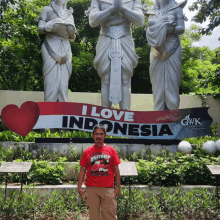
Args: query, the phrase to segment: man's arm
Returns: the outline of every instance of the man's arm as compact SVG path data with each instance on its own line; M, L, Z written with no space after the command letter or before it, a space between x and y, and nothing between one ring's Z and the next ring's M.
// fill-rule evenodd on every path
M113 169L115 174L116 180L116 187L114 191L115 195L115 197L119 197L120 195L121 180L120 172L119 169L118 165L114 166Z
M86 168L81 166L78 178L78 190L79 194L82 199L86 199L86 197L82 194L86 193L84 192L86 191L81 189L83 181L84 181L84 179L86 172Z

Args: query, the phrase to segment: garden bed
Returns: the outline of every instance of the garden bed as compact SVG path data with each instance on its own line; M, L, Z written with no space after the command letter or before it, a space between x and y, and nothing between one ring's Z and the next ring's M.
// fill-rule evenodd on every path
M121 191L121 196L117 199L118 203L117 215L119 220L134 219L157 219L165 220L182 219L187 220L198 219L215 220L220 219L218 211L219 209L215 196L215 187L207 186L207 189L201 189L197 186L193 187L189 190L183 190L180 188L186 188L185 184L204 185L215 185L219 183L217 179L213 177L206 167L207 164L220 165L220 157L218 152L214 155L208 155L202 149L202 144L208 140L212 140L216 141L220 138L208 136L198 138L184 139L193 144L197 144L198 148L194 149L191 155L185 155L179 152L175 153L170 153L167 151L160 151L156 156L148 152L143 152L139 154L133 153L126 158L121 158L121 161L135 161L138 172L138 176L132 178L131 184L138 187L132 189L131 203L129 202L127 177L121 177L122 186ZM0 211L0 219L78 219L88 219L88 210L85 205L85 201L81 200L73 191L77 192L76 181L80 167L79 162L80 156L76 151L72 151L71 157L61 157L54 153L44 151L34 157L33 153L16 149L11 149L7 150L0 148L0 162L5 161L10 162L15 161L29 161L33 162L32 169L29 174L24 175L24 183L36 183L39 188L50 187L49 193L50 198L42 200L40 194L23 194L22 201L18 193L15 193L4 201L3 188L0 192ZM65 181L65 170L66 162L76 162L72 169L76 179L70 183ZM15 135L9 136L0 133L1 140L8 141L34 141L32 136L23 138ZM9 174L9 188L20 188L21 175L17 174ZM50 184L65 186L72 189L63 191L56 191L56 187ZM148 188L148 199L145 198L146 192L144 188ZM54 162L54 166L51 166L50 162ZM0 175L4 184L3 175ZM80 134L85 138L85 133ZM119 149L116 150L120 156ZM69 133L69 137L74 137ZM167 185L167 189L162 187ZM126 182L126 188L123 187ZM24 185L24 192L26 186ZM143 190L140 190L141 186Z
M138 173L138 177L131 177L131 183L134 184L161 186L177 186L181 184L186 185L215 185L219 184L219 180L216 177L212 176L206 165L220 165L220 157L218 152L214 155L207 155L200 146L199 148L193 150L193 154L188 155L178 152L174 154L163 150L156 155L144 152L141 154L132 153L128 158L124 159L121 158L121 161L135 161ZM44 151L37 159L33 159L34 155L30 152L22 151L18 149L10 149L6 150L2 148L0 150L0 164L2 161L11 162L13 161L22 162L28 161L33 163L30 171L28 174L24 174L24 183L40 182L49 185L53 184L55 185L60 184L67 179L67 174L72 175L71 180L76 182L80 168L79 161L70 163L66 157L59 157L54 153L46 152ZM15 173L13 174L9 174L9 182L21 182L21 175ZM122 184L129 181L127 177L121 177ZM0 174L0 182L3 182L3 174ZM79 158L79 155L73 153L75 158Z
M129 190L124 188L121 189L121 194L117 199L118 204L117 207L117 215L119 220L125 220L130 219L135 220L139 219L147 220L145 219L172 220L176 219L183 220L201 219L210 220L215 220L219 219L219 208L215 196L215 189L213 192L203 189L197 189L185 192L181 192L180 189L168 189L162 187L157 193L149 192L149 196L147 200L144 196L146 192L132 189L131 193L131 197L129 200ZM88 219L88 209L85 204L84 200L80 199L73 193L69 191L64 192L54 191L53 193L49 193L51 197L43 197L35 191L30 194L26 193L18 194L14 193L5 200L3 193L0 190L0 219L44 219L78 219Z

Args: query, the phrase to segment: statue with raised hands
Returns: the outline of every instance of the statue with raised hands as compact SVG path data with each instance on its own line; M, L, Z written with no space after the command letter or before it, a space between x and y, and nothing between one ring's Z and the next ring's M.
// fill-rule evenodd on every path
M91 7L86 13L89 15L89 22L92 28L93 27L101 26L100 35L96 47L96 56L94 60L94 66L101 78L101 94L102 106L111 108L112 104L118 104L119 102L120 109L130 109L131 95L131 78L133 74L133 69L137 66L138 58L134 50L134 44L132 38L132 33L131 28L133 24L140 26L144 25L144 15L142 11L142 6L140 0L92 0Z
M74 41L76 36L76 30L72 14L74 9L66 10L67 0L51 0L50 5L43 8L41 14L39 18L38 27L38 32L41 34L46 34L41 50L43 62L43 70L42 70L44 78L44 101L54 102L58 101L63 102L67 102L68 92L68 85L69 79L72 73L72 54L69 40Z
M178 109L180 101L179 91L179 87L181 84L182 74L181 70L182 54L182 49L178 35L184 34L185 29L184 20L187 20L183 13L183 9L188 1L186 0L178 4L175 0L155 0L155 3L151 11L150 11L145 14L149 15L148 25L146 35L148 42L151 46L150 61L150 77L152 85L153 94L154 102L154 109L157 111L169 109L170 110Z

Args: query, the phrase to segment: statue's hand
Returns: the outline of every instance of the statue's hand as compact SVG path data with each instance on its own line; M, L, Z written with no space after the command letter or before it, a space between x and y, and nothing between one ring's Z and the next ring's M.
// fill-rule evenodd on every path
M175 32L176 22L174 22L168 27L167 32L168 33L170 33Z
M113 7L112 12L116 13L114 12L120 12L123 8L122 0L113 0Z
M124 6L123 5L122 0L118 0L118 11L120 11L120 12L124 10Z
M67 32L71 35L73 35L75 32L75 27L71 25L67 26Z
M51 27L46 27L45 30L49 32L58 32L60 29L60 24L55 24L50 28Z

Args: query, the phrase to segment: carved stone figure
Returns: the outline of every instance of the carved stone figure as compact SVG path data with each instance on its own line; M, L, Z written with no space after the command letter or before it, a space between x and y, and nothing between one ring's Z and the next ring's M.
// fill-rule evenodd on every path
M85 13L89 14L89 22L92 28L93 27L101 26L100 35L96 47L96 56L94 60L94 66L101 78L101 94L102 106L107 107L111 107L112 103L115 104L119 103L120 109L130 109L131 93L131 78L133 74L133 69L137 66L138 58L134 50L134 44L132 38L131 28L132 24L140 26L144 25L144 15L141 9L142 8L140 0L92 0L92 1L90 10Z
M44 101L55 102L55 101L66 102L68 95L68 82L72 72L72 55L71 48L69 40L74 41L76 36L75 34L76 30L72 14L74 9L67 10L66 5L68 0L51 0L50 5L43 8L41 14L39 18L38 27L38 32L41 34L46 34L41 50L42 54L43 64L44 88Z
M182 74L181 70L182 54L182 49L178 35L183 34L185 30L184 20L187 20L183 14L183 9L188 1L186 0L178 4L175 0L155 0L155 3L151 11L147 12L149 16L148 25L146 36L148 41L151 46L150 61L150 77L152 85L153 94L154 102L154 109L157 111L169 109L170 110L178 109L180 100L179 93L179 87L181 84Z

